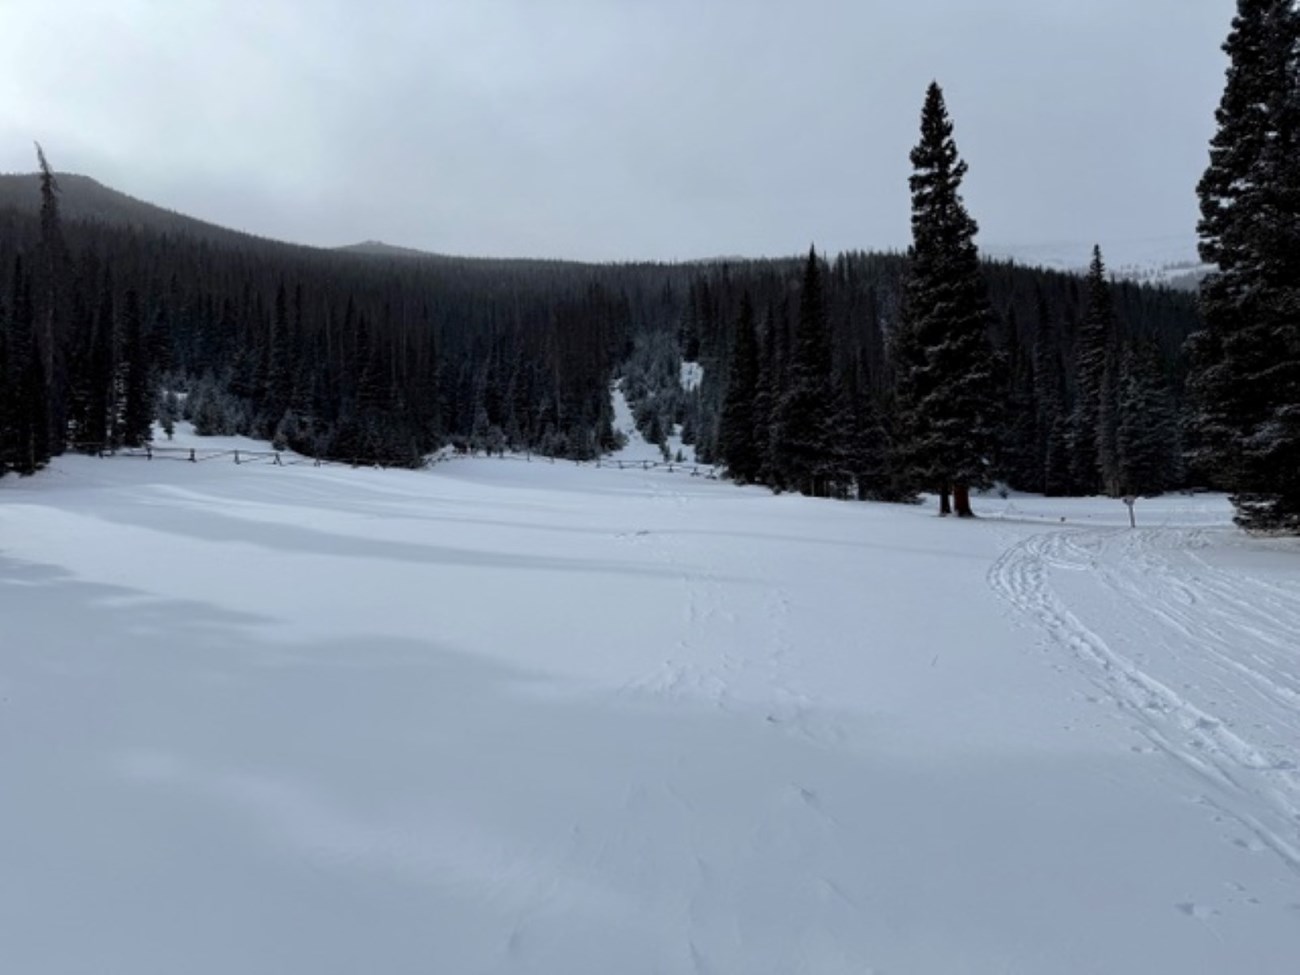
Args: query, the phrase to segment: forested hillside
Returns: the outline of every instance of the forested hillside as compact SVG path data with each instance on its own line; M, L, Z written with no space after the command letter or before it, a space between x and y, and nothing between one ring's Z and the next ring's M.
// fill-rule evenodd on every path
M906 257L858 252L820 258L664 265L482 260L315 249L273 242L213 227L114 193L87 178L0 177L0 267L5 268L0 355L1 470L29 473L63 450L100 451L149 437L150 419L187 413L202 433L248 433L311 455L408 466L447 441L586 459L614 446L608 384L623 374L643 431L657 439L676 422L703 459L727 463L736 478L809 493L897 498L923 487L900 463L896 443L896 372L892 338L901 319ZM1142 395L1155 395L1171 413L1160 442L1175 450L1183 368L1178 349L1198 323L1190 296L1127 284L1089 286L1074 276L985 262L990 309L988 336L997 353L1000 425L990 472L1021 488L1061 493L1102 488L1092 470L1071 470L1071 449L1090 414L1081 405L1088 394L1089 309L1102 293L1113 309L1113 355L1143 362ZM689 392L676 381L682 360L702 363L704 382ZM1147 486L1156 489L1179 481L1176 464Z

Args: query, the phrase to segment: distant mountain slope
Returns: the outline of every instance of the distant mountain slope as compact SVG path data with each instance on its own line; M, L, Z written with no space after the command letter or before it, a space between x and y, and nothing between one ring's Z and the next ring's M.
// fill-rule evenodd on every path
M1110 273L1116 278L1142 284L1161 285L1183 290L1195 290L1203 276L1211 269L1198 259L1196 238L1190 234L1136 239L1100 241L1104 260ZM1085 274L1091 257L1092 243L1076 241L1036 244L987 244L981 249L989 257L1011 260L1020 265L1077 274Z
M452 256L393 245L374 240L330 248L288 242L231 229L148 203L106 186L91 177L70 173L57 173L61 214L67 220L134 228L239 248L250 246L280 248L317 255L363 258L420 259L458 267L499 268L528 271L583 266L585 262L529 258L487 258ZM39 174L0 174L0 211L11 210L33 214L40 210Z
M443 257L432 252L389 244L378 240L368 240L334 248L338 252L368 255L372 256L425 259Z
M133 227L171 234L182 234L194 239L225 243L264 239L201 220L145 202L103 185L91 177L70 173L58 173L60 211L68 219ZM0 174L0 209L10 208L33 213L40 206L39 175L31 174Z

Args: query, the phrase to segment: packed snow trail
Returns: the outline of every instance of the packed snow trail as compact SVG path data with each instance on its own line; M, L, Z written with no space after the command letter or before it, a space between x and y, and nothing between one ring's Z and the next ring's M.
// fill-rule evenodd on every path
M817 501L651 470L471 459L410 472L62 457L37 478L0 480L0 972L218 975L412 975L433 971L565 975L745 975L1212 973L1291 975L1300 952L1300 884L1288 851L1297 682L1287 631L1296 620L1295 546L1246 543L1227 531L1224 499L1162 499L1140 516L1186 527L1142 534L1109 531L1118 512L1099 502L981 499L978 522L937 519L929 508ZM1061 535L1060 518L1090 530Z
M1212 566L1195 553L1213 543L1205 529L1053 530L1033 535L1013 545L993 566L988 578L995 590L1047 630L1052 644L1067 651L1119 716L1144 734L1156 748L1201 776L1208 788L1194 799L1233 819L1300 874L1300 589ZM1107 598L1083 602L1087 609L1069 608L1090 583L1101 585ZM1059 588L1075 593L1074 599L1060 595Z

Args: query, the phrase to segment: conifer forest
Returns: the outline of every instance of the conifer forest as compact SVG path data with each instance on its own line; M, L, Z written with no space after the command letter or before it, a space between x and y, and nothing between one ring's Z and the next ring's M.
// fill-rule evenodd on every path
M671 264L496 260L300 247L232 232L133 200L81 176L58 174L37 146L38 173L0 178L0 474L30 475L63 451L100 452L135 446L183 415L203 434L243 433L314 457L411 467L443 445L589 460L618 446L611 422L610 383L621 377L642 434L659 443L676 424L700 461L719 464L733 480L816 496L897 501L936 492L945 512L970 515L969 492L996 484L1049 495L1141 496L1195 486L1231 491L1241 524L1249 528L1300 531L1300 16L1286 0L1242 0L1225 47L1231 62L1200 194L1202 257L1213 266L1198 295L1111 279L1099 248L1085 278L982 259L961 190L966 166L938 83L924 94L918 139L911 151L912 244L905 253L858 252ZM681 362L699 363L704 382L691 391L676 382Z
M268 0L214 3L3 0L0 8L0 296L0 975L1296 975L1300 957L1300 0L803 2L623 0Z

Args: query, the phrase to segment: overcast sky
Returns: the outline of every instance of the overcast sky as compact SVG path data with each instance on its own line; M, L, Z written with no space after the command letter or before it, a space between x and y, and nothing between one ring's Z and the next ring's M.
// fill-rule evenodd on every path
M814 242L824 250L905 246L909 236L907 178L925 86L933 77L944 87L960 150L970 166L964 193L985 245L1194 237L1195 196L1226 64L1220 48L1236 6L1231 0L398 0L0 0L0 171L33 170L32 139L40 139L55 169L80 172L140 198L238 229L321 246L370 238L453 254L618 259L791 254Z

